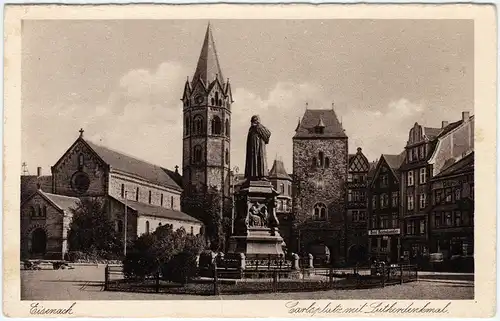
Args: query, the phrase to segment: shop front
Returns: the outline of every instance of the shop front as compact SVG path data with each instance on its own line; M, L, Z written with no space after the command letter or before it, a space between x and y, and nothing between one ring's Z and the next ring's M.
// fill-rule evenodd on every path
M382 260L391 263L398 263L401 255L401 237L401 232L399 228L395 228L391 229L374 229L367 231L370 239L369 246L369 251L372 259Z

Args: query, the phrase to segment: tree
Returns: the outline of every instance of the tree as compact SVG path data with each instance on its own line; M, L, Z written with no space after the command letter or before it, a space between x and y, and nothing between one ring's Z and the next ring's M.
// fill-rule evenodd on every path
M189 214L201 220L204 224L207 237L210 244L210 249L213 251L220 251L224 248L225 238L224 228L221 213L222 198L219 191L214 187L212 187L207 189L205 193L201 194L197 194L187 193L187 195L195 195L193 196L187 196L183 198L183 209Z
M75 209L71 209L73 217L68 234L69 251L78 251L101 258L109 258L115 256L120 253L123 244L119 234L115 229L113 222L106 213L104 201L98 198L87 198L79 200Z
M157 228L153 233L143 234L134 242L127 255L124 261L124 272L127 277L136 277L143 278L154 274L161 271L164 277L170 280L180 281L193 276L196 269L196 257L203 249L204 243L201 237L187 234L183 227L174 231L168 224Z

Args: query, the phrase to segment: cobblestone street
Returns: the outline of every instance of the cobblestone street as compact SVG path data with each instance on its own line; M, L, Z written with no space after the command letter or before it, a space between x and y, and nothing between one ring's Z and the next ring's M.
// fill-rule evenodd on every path
M97 266L78 266L71 270L57 270L21 271L21 300L27 300L207 300L206 296L159 294L108 292L103 291L104 265ZM416 282L382 288L353 290L334 290L314 292L292 293L269 293L257 294L225 295L207 298L215 300L246 300L253 299L258 300L317 299L350 300L363 299L440 299L453 300L474 298L474 292L473 281L455 280L447 278L447 280L433 279L427 279Z

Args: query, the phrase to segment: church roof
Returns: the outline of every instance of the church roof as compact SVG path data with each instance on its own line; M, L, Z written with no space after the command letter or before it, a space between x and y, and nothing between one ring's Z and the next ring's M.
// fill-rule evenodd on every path
M138 215L151 216L165 218L174 220L201 223L201 221L183 212L167 208L138 202L130 200L127 200L127 206L132 209L138 212ZM123 201L119 200L119 202L124 203Z
M295 138L347 138L347 136L333 109L307 109L299 125L296 130ZM322 122L325 127L323 133L319 133L315 132L315 127Z
M94 143L88 140L84 140L95 153L97 153L100 158L112 168L123 172L138 176L151 183L166 187L172 188L178 190L182 188L176 181L180 183L181 179L179 174L164 168L111 149Z
M50 204L58 210L64 212L70 212L70 209L76 209L80 200L78 198L61 195L53 194L44 192L39 189L34 193L32 194L21 203L21 207L25 204L36 195L40 195L44 199Z
M194 88L195 83L200 79L203 81L204 85L208 87L213 81L217 78L221 86L224 82L224 80L220 66L210 24L208 24L205 36L200 55L198 61L195 73L192 80L192 87Z
M405 159L406 155L406 151L404 151L397 155L388 154L384 154L382 155L386 161L389 167L395 171L396 172L398 171L400 167L403 163Z
M281 179L292 180L291 178L286 171L282 160L276 159L275 158L272 168L269 173L269 178L272 179Z

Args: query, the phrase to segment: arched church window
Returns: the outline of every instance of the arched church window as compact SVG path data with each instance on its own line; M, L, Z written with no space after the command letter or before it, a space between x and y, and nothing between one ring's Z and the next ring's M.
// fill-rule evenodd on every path
M215 102L213 96L211 99L211 105L214 105Z
M325 159L325 168L329 168L329 159L327 156Z
M202 150L201 146L197 145L194 148L194 163L201 163L202 161Z
M42 209L40 205L38 205L37 208L37 212L39 217L42 217L43 216L42 211Z
M203 117L200 115L196 115L193 120L193 132L195 135L199 135L203 133Z
M230 134L230 130L229 119L226 119L225 124L225 130L226 136L229 136Z
M37 216L36 210L35 207L31 206L30 211L31 213L29 214L33 217Z
M80 167L84 166L84 154L82 153L80 154L79 155L79 159L78 164Z
M45 217L47 216L47 207L45 206L43 206L43 209L42 216Z
M218 116L214 116L212 120L212 134L215 135L220 135L222 130L222 124L221 120Z
M189 117L186 117L185 120L185 135L189 135L190 127L190 122Z
M322 167L324 166L324 153L320 151L318 155L319 161L319 166Z
M222 101L220 98L218 102L220 107L221 105L222 107Z
M219 96L217 90L215 93L215 102L218 106L219 104Z
M313 219L316 220L326 220L327 218L327 212L326 205L323 203L317 203L314 205L313 212Z
M228 166L229 164L229 160L230 162L229 155L229 151L226 147L225 154L225 162Z

